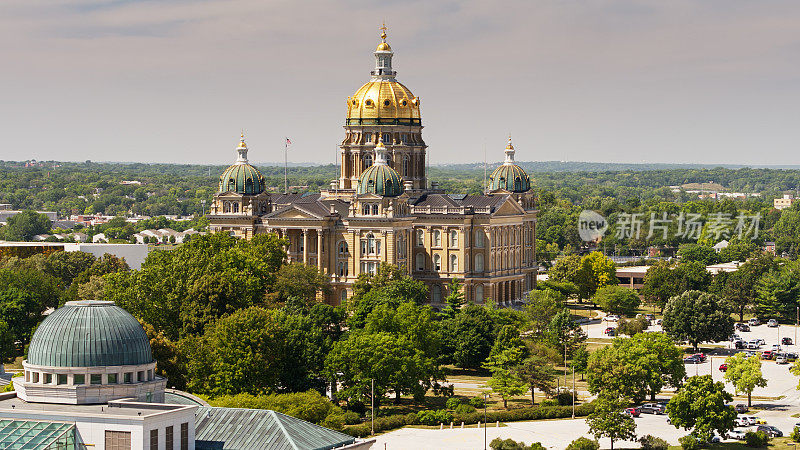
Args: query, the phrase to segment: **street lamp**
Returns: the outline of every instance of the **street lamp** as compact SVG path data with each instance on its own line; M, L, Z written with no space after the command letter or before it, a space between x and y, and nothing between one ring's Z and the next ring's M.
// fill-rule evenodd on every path
M484 450L487 450L487 422L486 424L487 418L487 406L488 394L485 393L483 394L484 398Z

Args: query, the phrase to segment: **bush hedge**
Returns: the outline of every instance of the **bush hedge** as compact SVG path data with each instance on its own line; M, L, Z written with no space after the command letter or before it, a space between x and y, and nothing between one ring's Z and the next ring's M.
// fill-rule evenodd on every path
M566 450L598 450L600 447L599 442L585 437L579 437L571 442L566 448Z
M757 448L766 447L768 443L770 438L766 433L762 431L758 431L754 432L749 430L745 435L745 442L747 447L752 447Z
M441 419L441 422L436 422L431 424L444 423L448 424L451 420L460 425L462 421L466 424L484 423L484 414L481 410L467 414L451 416L448 420L444 415L438 416L438 412L443 411L449 414L445 409L436 411L424 410L416 414L396 415L375 418L374 424L376 432L392 430L406 425L425 424L423 417L426 421ZM572 417L572 406L537 406L500 411L492 411L487 413L486 422L508 422L563 418ZM356 437L367 437L370 433L370 420L364 423L345 427L344 432ZM575 417L581 417L589 415L594 409L594 403L586 403L575 406Z

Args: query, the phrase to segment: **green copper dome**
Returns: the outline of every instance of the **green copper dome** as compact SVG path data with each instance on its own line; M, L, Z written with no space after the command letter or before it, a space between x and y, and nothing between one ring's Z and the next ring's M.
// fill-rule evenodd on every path
M247 155L248 149L244 139L244 134L242 133L239 145L236 149L238 156L236 163L227 168L220 177L219 193L230 192L235 192L240 194L255 195L262 193L265 189L265 181L263 175L254 167L248 163Z
M517 193L525 192L530 189L530 178L522 168L515 164L504 164L499 167L491 174L490 178L489 189L494 190L502 189Z
M226 169L220 177L219 192L235 192L241 194L249 194L254 195L262 193L265 189L265 181L263 175L254 167L246 163L237 163Z
M490 177L489 190L505 190L517 193L525 192L530 189L530 179L526 172L514 162L515 151L510 135L505 150L505 162L492 173Z
M29 347L27 360L28 364L56 367L80 367L137 365L153 363L153 359L148 337L139 322L129 313L112 302L102 301L77 301L68 303L48 316L40 325L34 334Z
M403 182L398 172L387 165L383 164L377 164L370 167L362 173L359 179L357 191L358 194L365 194L370 193L390 197L400 196L403 192Z

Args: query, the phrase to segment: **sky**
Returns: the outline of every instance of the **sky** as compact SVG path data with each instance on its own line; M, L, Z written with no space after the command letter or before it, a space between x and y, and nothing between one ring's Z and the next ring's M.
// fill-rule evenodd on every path
M0 12L0 160L118 161L219 164L235 161L239 130L245 130L252 162L282 162L285 136L291 138L290 162L333 163L344 132L345 100L370 78L381 22L385 20L399 80L421 99L423 131L432 163L501 161L508 133L512 134L520 161L565 161L757 164L800 164L800 2L793 0L651 0L632 1L550 0L489 1L485 0L354 0L332 1L272 0L182 1L2 0Z

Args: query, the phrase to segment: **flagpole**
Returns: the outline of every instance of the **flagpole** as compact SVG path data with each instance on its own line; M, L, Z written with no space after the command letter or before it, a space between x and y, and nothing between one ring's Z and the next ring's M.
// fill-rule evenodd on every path
M288 138L285 138L284 145L285 143L285 167L284 188L284 194L288 194Z

